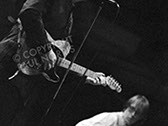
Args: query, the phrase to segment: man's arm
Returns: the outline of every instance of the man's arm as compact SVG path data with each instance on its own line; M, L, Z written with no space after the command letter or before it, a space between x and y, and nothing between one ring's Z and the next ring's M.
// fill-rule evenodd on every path
M27 0L24 4L20 12L19 17L21 21L23 28L26 34L26 45L30 48L35 48L42 45L42 46L46 45L51 42L48 39L42 18L42 11L45 9L44 6L46 0ZM56 61L56 56L51 48L46 48L45 52L42 52L41 56L42 55L44 54L48 56L49 60L45 66L44 70L52 69L50 68L54 67L54 65Z
M36 4L37 4L37 2L33 4L31 0L27 0L23 6L23 7L20 13L19 17L22 23L23 27L23 28L26 33L27 38L26 38L28 42L27 45L30 47L41 45L47 44L48 42L42 18L42 10L40 6L40 8L33 5ZM42 0L39 0L38 4L42 4L44 3L40 1Z
M78 122L75 126L115 126L115 125L117 122L117 116L118 118L117 114L119 113L106 112L102 112L104 113L101 113L90 118L82 120L83 121Z

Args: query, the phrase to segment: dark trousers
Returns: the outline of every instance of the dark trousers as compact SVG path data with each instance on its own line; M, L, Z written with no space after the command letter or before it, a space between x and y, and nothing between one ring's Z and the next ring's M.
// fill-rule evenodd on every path
M20 95L19 91L16 87L11 85L10 82L5 81L1 81L0 84L0 126L9 126L13 125L14 126L13 121L16 117L19 112L20 114L20 112L23 108L22 100L20 99L22 99Z

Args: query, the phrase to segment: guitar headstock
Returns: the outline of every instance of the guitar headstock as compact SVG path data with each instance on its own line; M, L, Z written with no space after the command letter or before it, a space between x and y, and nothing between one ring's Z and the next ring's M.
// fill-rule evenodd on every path
M112 90L116 90L119 94L122 90L121 85L111 76L107 76L106 78L105 76L105 82Z

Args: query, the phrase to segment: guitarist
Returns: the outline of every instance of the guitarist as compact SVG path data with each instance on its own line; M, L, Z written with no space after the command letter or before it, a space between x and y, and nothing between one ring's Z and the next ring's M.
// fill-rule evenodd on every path
M45 5L48 5L47 0L26 0L19 14L19 18L22 25L9 17L9 20L15 24L10 33L9 36L2 40L0 44L0 57L1 61L0 64L1 71L1 75L0 79L3 86L1 86L0 91L1 89L0 98L1 99L0 106L1 110L0 115L0 125L2 126L15 125L20 126L29 125L33 126L39 123L39 119L28 121L31 119L36 117L32 117L33 113L40 108L37 103L41 102L39 96L40 89L41 87L36 77L31 76L27 76L20 74L13 79L9 82L4 74L5 73L9 74L11 69L13 71L17 69L16 60L18 64L18 60L14 59L13 60L13 56L17 51L20 57L22 55L19 63L19 67L22 72L28 75L31 73L21 68L25 68L23 63L25 63L24 61L31 61L35 57L37 65L33 65L29 62L25 62L28 64L25 64L33 67L31 68L38 70L37 67L38 61L41 61L41 56L46 56L48 60L44 60L43 64L38 67L40 71L46 71L52 69L57 60L57 57L50 45L53 40L50 35L46 32L44 24L42 19L42 15L46 10ZM103 84L106 82L102 79L87 78L91 84ZM72 20L68 20L65 24L66 26L69 25L70 30L65 27L67 35L69 35L69 31L71 30ZM61 15L66 10L60 6L57 12ZM77 2L83 1L81 0L73 0L68 2L73 6ZM105 74L98 73L99 76L103 76ZM61 0L59 1L61 6L63 0ZM54 4L54 0L52 2L49 4ZM64 41L63 39L59 41ZM36 49L36 53L34 49ZM70 16L71 19L71 15ZM34 61L35 64L35 60Z

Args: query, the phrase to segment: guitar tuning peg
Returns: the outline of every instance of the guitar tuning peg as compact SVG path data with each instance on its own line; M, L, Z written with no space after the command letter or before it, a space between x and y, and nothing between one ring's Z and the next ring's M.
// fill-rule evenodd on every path
M122 91L121 86L119 83L120 82L118 82L110 75L111 76L107 76L106 79L106 84L113 90L115 90L119 93Z
M117 91L119 94L122 90L122 87L121 89L120 84L118 88L117 87Z

